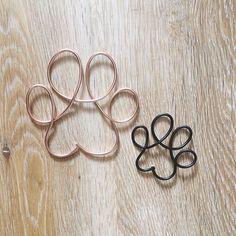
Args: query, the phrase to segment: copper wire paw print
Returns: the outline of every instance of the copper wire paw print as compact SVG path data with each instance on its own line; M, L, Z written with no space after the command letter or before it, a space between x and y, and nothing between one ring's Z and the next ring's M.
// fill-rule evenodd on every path
M49 88L42 84L37 84L32 86L28 91L26 97L26 105L27 111L32 121L37 124L44 126L48 126L46 132L44 141L47 150L50 155L54 157L61 158L65 158L70 156L80 151L93 156L104 156L112 154L118 149L120 144L119 139L119 133L116 124L119 123L123 123L131 120L137 115L139 108L139 101L138 96L135 91L129 88L122 88L118 90L116 89L117 81L117 70L115 62L112 57L108 54L103 52L99 52L92 55L88 60L84 75L83 67L79 55L70 49L63 49L55 54L51 59L48 65L47 72L47 77L49 84ZM98 153L85 149L79 142L75 144L75 148L68 153L62 154L55 153L50 149L49 142L50 136L58 120L65 116L67 112L71 107L74 103L94 103L103 117L103 118L107 120L111 128L115 134L115 142L110 150ZM65 95L58 90L54 85L51 77L53 65L61 54L65 52L69 53L74 56L79 67L79 74L78 79L73 95L70 97ZM95 57L100 55L107 58L110 62L114 73L114 77L111 85L106 94L100 97L96 98L93 95L89 84L90 76L90 71L91 63ZM41 88L45 90L50 100L51 106L51 120L43 120L36 118L31 110L30 101L30 96L32 92L36 88ZM133 112L130 116L123 120L118 120L114 118L111 113L112 104L115 98L122 93L127 93L131 95L134 99L135 103L135 108ZM53 92L63 99L67 101L68 103L65 109L58 113L57 111L55 102L53 98ZM89 95L89 99L85 99L77 98L78 93L81 87L82 81L84 83ZM109 99L107 112L102 109L105 109L101 107L98 102L111 95L112 95Z
M188 126L180 126L173 130L174 121L171 115L167 113L165 113L156 116L153 120L151 124L151 133L154 140L154 143L150 145L149 142L149 132L147 128L143 125L137 126L133 129L131 137L133 142L134 146L141 150L141 151L136 160L136 166L139 171L144 172L151 172L157 179L162 180L168 180L172 178L176 175L177 168L190 168L196 163L197 159L197 155L193 150L189 149L182 149L192 140L192 129ZM145 169L140 166L140 160L145 151L154 147L159 145L163 148L168 150L173 164L173 169L172 173L168 176L164 177L157 174L155 165ZM155 132L155 127L158 121L163 117L169 119L170 128L169 128L163 137L159 138ZM174 140L177 134L182 131L187 131L188 135L187 139L184 143L180 145L175 147L173 146ZM183 165L177 162L183 154L191 154L192 158L191 164ZM138 143L135 138L137 134L137 131L144 131L145 141L144 145ZM170 134L170 137L168 145L164 144L164 139L165 141ZM177 154L174 154L174 151L178 151Z

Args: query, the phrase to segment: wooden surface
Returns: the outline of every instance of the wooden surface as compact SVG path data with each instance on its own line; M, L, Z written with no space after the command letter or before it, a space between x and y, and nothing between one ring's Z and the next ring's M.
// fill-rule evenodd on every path
M0 136L1 146L7 145L12 153L8 160L1 156L0 161L0 235L191 235L236 235L235 175L236 97L236 18L236 0L182 0L80 1L37 1L1 0L0 17L0 100ZM118 154L111 158L93 158L80 153L70 160L62 162L51 159L45 149L43 139L46 130L33 124L26 113L25 104L25 96L29 87L36 83L48 84L46 77L47 64L54 53L65 47L71 48L79 53L84 64L92 53L99 51L109 52L114 58L117 64L119 77L119 87L127 86L136 90L140 97L140 113L135 122L120 126L121 146ZM131 143L130 134L133 127L139 123L149 126L156 113L170 112L174 117L177 125L186 124L192 127L194 133L192 147L198 154L198 165L190 170L180 170L176 179L167 183L159 182L151 177L138 173L134 164L138 152ZM104 150L112 144L114 135L92 104L86 109L76 110L75 115L68 115L57 127L57 131L52 143L54 150L61 152L69 151L77 140L93 150ZM54 69L54 78L60 90L70 94L76 81L76 65L71 60L66 60ZM164 156L152 149L144 161L155 163L160 173L167 174L171 172L171 166ZM131 109L132 101L128 98L119 97L112 112L117 117L125 117ZM34 111L41 116L49 117L50 108L47 100L43 97L35 103ZM109 83L109 79L99 79L107 70L97 72L97 80L93 81L94 92L101 94ZM64 105L58 98L58 109L62 109Z

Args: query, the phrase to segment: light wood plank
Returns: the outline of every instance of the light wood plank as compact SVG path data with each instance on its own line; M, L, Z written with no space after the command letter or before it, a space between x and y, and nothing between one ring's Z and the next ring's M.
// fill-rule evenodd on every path
M193 1L179 0L83 1L65 1L1 0L0 17L0 99L0 136L1 146L7 145L11 151L10 159L0 158L0 235L176 235L234 235L236 230L235 181L236 97L235 67L236 61L235 47L236 39L236 0L198 0ZM130 87L136 90L140 97L140 113L138 118L128 126L121 126L121 147L118 154L110 159L89 157L81 153L74 158L65 162L56 161L49 156L45 149L43 140L45 131L32 123L27 115L25 107L25 96L29 87L36 83L47 84L46 69L51 56L60 49L70 47L79 53L84 65L91 54L97 51L106 51L112 55L117 63L120 87ZM197 166L191 170L180 170L175 182L161 183L152 178L137 172L134 164L138 151L133 146L130 139L131 130L137 124L149 125L157 113L169 112L175 117L176 125L187 124L193 128L194 138L192 146L199 156ZM63 152L69 151L77 140L94 150L102 150L112 144L114 135L92 104L68 116L59 123L52 144L53 149ZM76 65L70 60L55 68L54 78L57 85L67 93L72 92L76 81ZM155 163L164 174L170 172L170 167L163 157L156 157L157 151L152 150L146 163ZM118 116L126 116L131 107L130 99L120 97L113 112ZM36 113L48 118L50 112L50 108L47 100L43 98L35 106ZM96 80L93 84L95 92L104 92L110 81ZM108 74L106 70L97 73L95 78ZM66 106L62 101L57 100L59 110Z

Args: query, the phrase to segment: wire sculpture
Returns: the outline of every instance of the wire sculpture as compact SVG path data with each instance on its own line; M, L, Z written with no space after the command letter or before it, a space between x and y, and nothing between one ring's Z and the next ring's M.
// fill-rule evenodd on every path
M185 169L194 166L197 160L197 155L193 150L189 149L183 149L192 139L192 129L186 125L178 127L173 130L174 125L174 121L171 115L167 113L165 113L156 116L153 120L151 124L151 133L154 140L154 144L149 144L149 132L146 126L142 125L136 126L133 130L131 136L132 141L135 147L141 150L141 151L136 160L136 166L138 171L145 172L151 172L154 176L156 178L160 180L168 180L172 178L176 175L177 168L181 168ZM142 168L140 164L141 158L146 151L147 150L152 148L158 146L158 145L165 149L169 151L173 167L172 173L168 176L160 176L156 171L156 167L152 166L148 168ZM169 119L170 126L166 133L159 139L155 131L155 127L158 121L163 117ZM178 146L174 147L174 141L177 134L182 131L187 131L188 135L187 139L184 143ZM189 164L185 165L178 163L178 160L185 154L191 154L193 160ZM145 138L145 143L141 144L136 141L136 136L138 131L143 131ZM163 143L169 136L170 135L169 141L167 145ZM177 154L174 153L178 150Z
M37 124L43 126L47 126L44 140L46 149L51 156L58 158L64 158L69 157L73 155L79 151L81 151L92 156L103 156L110 155L116 152L120 145L119 138L119 134L118 129L116 123L122 123L127 122L131 120L137 115L139 108L139 101L137 93L133 90L129 88L121 88L117 90L116 87L118 78L117 73L117 68L114 59L108 54L104 52L99 52L92 55L88 60L84 74L82 63L80 58L77 53L70 49L62 49L53 56L50 61L47 68L47 78L49 83L49 87L42 84L36 84L31 87L28 91L26 97L26 108L29 115L32 121ZM50 137L53 128L56 124L67 112L75 103L94 103L100 112L103 117L110 123L111 128L115 134L115 141L111 149L107 151L101 152L93 152L83 147L78 141L75 145L74 149L66 153L62 154L53 152L50 147L49 142ZM53 83L51 75L54 64L60 55L65 52L72 54L75 58L79 66L79 77L73 94L71 97L65 95L57 89ZM113 82L112 83L106 94L100 97L96 98L93 95L91 89L89 85L90 76L91 64L94 58L99 55L107 58L111 63L114 74ZM30 98L32 91L37 88L41 88L45 90L50 100L51 106L51 117L49 120L45 120L37 118L33 113L31 109ZM128 117L123 120L119 120L114 118L111 113L112 104L115 98L122 93L127 93L131 95L134 99L135 103L135 107L133 113ZM64 110L58 113L55 102L53 98L53 92L68 102L68 103ZM84 82L90 98L88 99L77 98L77 96L83 82ZM108 108L107 112L100 106L98 102L108 97L109 96Z

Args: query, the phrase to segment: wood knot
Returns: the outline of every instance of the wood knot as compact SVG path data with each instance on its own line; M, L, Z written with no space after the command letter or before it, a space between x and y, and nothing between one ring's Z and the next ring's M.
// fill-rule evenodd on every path
M2 153L5 158L9 158L10 156L10 151L9 147L5 146L4 148L3 146Z

